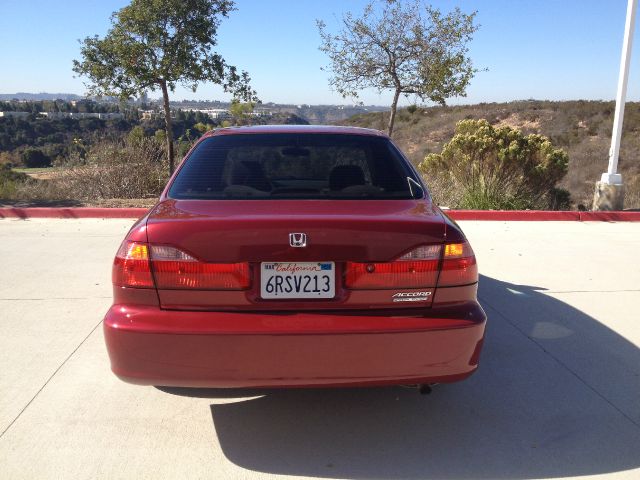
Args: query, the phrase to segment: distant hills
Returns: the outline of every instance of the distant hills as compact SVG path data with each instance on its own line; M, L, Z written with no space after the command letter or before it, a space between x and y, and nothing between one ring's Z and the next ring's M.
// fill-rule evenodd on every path
M389 107L379 106L353 105L321 105L299 104L279 104L271 102L257 104L254 110L277 115L293 115L303 119L312 124L329 124L343 121L355 115L388 111ZM212 101L196 101L183 100L179 101L171 101L172 108L191 109L228 109L230 105L228 102Z
M257 105L257 109L268 111L276 115L294 115L303 119L312 124L320 124L340 122L354 115L366 113L388 111L388 107L382 106L348 105L320 105L298 104L278 104L270 102ZM0 101L22 100L31 101L56 100L72 101L87 98L80 95L68 93L49 93L45 92L37 93L18 92L7 94L0 94ZM170 102L173 108L188 109L229 108L230 102L199 100L201 101L187 100L174 100ZM102 98L101 102L113 102L118 100L112 98ZM159 101L151 100L150 104L160 104Z
M33 101L52 100L62 100L69 101L81 99L85 97L76 94L64 93L48 93L44 92L38 93L16 92L18 93L4 94L0 94L0 101L21 100Z

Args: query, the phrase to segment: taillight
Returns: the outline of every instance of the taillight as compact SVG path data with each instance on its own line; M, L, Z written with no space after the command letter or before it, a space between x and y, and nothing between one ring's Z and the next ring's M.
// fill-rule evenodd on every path
M474 253L471 247L467 242L460 243L444 244L443 259L440 275L438 281L438 287L456 286L473 284L478 281L478 269Z
M239 290L249 288L250 284L250 273L248 263L219 264L202 262L190 255L176 248L168 246L149 245L145 243L126 241L121 245L114 261L112 275L113 284L117 286L141 288L153 288L155 278L155 286L160 289Z
M415 249L392 262L366 263L346 262L345 287L353 289L383 289L435 287L438 274L438 267L441 250L441 245L432 245L428 246L422 246Z
M116 255L113 266L112 273L112 281L114 285L118 286L142 288L153 288L154 286L149 263L149 250L146 244L138 242L125 241L121 245Z
M151 263L156 284L158 289L185 289L208 290L238 290L250 288L250 275L248 263L241 263L223 264L202 262L190 255L174 247L151 245L150 250Z

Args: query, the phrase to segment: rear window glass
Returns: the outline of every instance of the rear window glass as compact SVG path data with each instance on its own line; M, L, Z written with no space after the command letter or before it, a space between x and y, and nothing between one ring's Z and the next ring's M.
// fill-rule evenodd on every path
M239 134L212 137L201 142L185 161L169 190L169 197L179 199L349 199L355 198L372 199L407 199L422 195L413 171L388 140L382 137L332 134Z

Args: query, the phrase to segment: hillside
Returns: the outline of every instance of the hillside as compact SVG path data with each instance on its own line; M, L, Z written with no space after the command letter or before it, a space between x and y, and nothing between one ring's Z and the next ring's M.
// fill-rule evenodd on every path
M453 136L455 125L459 120L485 118L493 124L514 126L525 133L538 133L548 136L556 146L564 148L570 156L569 171L561 186L571 192L573 201L577 207L580 203L590 209L595 182L607 168L614 109L614 102L582 101L553 102L549 101L519 101L507 103L496 103L461 106L402 109L398 114L393 138L414 164L418 164L427 153L440 152L443 145ZM627 103L620 159L620 170L627 188L626 208L640 208L640 115L640 103ZM377 112L354 116L341 123L351 125L385 130L388 114Z

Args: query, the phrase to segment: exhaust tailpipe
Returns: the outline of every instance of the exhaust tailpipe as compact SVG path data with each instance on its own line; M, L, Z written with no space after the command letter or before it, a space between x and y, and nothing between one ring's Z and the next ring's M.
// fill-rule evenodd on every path
M432 390L432 389L431 385L427 384L419 384L418 386L418 390L421 395L427 395L431 394Z

